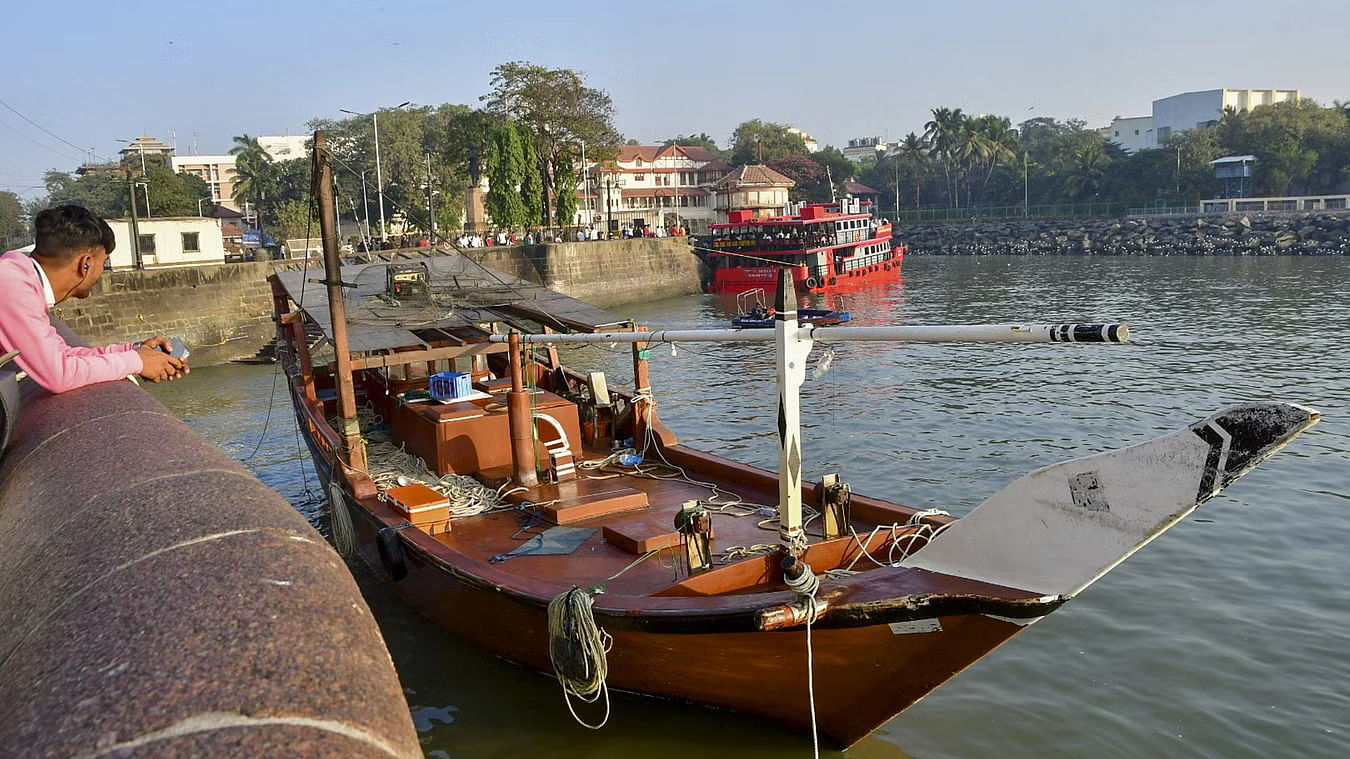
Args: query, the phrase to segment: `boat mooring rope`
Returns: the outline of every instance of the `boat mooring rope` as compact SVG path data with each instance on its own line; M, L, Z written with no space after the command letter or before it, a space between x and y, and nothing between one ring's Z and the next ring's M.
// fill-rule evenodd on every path
M598 730L607 723L610 713L610 704L606 682L607 672L607 654L612 644L612 637L596 624L592 609L592 594L580 588L573 588L552 599L547 608L549 632L549 652L554 671L563 689L565 701L574 719L588 729ZM593 703L603 696L605 704L604 716L598 724L587 723L577 713L573 705L573 697L587 703Z
M821 582L808 565L802 562L805 570L795 578L785 576L787 586L795 592L806 607L806 620L805 631L807 654L807 677L809 708L814 759L819 759L819 746L815 702L812 641L812 626L817 613L816 595Z
M344 493L340 484L336 481L330 481L328 488L331 532L336 550L344 557L350 557L354 545L354 529L350 512L347 506Z

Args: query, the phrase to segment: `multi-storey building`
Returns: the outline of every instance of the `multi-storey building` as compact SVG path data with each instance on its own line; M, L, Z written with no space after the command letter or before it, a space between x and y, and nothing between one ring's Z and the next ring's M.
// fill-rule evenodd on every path
M236 157L232 155L190 155L171 157L172 167L176 172L192 174L205 181L210 191L212 203L237 211L241 210L233 199L237 180L236 167Z
M1107 139L1118 144L1128 152L1161 147L1169 136L1186 130L1218 125L1225 108L1231 108L1239 112L1249 111L1259 106L1298 101L1301 96L1299 90L1259 89L1216 89L1183 93L1152 101L1152 115L1114 119L1111 125L1100 130Z
M696 234L706 232L708 224L716 222L712 186L732 169L705 148L696 146L622 146L615 161L589 165L586 185L578 190L577 223L584 226L607 227L617 230L627 226L681 226Z
M886 152L888 148L887 142L881 137L874 136L870 137L854 138L849 140L847 146L841 151L845 156L855 162L861 162L867 157L871 156L875 157Z

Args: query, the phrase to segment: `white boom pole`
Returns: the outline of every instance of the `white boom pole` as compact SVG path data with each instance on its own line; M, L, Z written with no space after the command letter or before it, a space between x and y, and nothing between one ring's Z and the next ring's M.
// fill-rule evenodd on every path
M791 554L800 558L807 545L803 522L801 478L800 388L804 381L807 358L815 340L831 342L916 342L1033 343L1120 343L1128 341L1129 331L1127 324L1040 324L844 327L816 327L800 325L797 320L796 292L790 270L783 268L776 301L774 329L665 330L628 332L553 334L513 334L523 343L546 344L577 343L775 342L778 392L779 488L780 539ZM508 335L491 335L490 342L507 342Z
M1129 326L1123 323L1069 324L940 325L920 326L831 327L797 326L800 338L827 342L906 342L1041 343L1070 342L1121 343L1129 341ZM521 334L521 342L536 344L592 343L630 343L639 342L662 343L693 342L774 342L777 332L765 329L712 329L708 330L663 330L631 332L549 334ZM490 342L506 342L506 335L490 337Z

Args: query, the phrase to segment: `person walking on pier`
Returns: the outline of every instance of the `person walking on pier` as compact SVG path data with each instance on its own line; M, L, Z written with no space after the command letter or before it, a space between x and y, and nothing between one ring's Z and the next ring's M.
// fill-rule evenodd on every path
M104 264L116 245L110 225L90 211L80 206L62 205L41 211L35 218L36 244L31 258L21 251L9 251L0 257L0 355L18 350L17 365L49 392L57 393L137 374L155 383L187 373L187 361L169 356L170 340L158 336L142 342L103 346L97 348L69 346L50 322L47 309L70 298L88 298L104 270Z

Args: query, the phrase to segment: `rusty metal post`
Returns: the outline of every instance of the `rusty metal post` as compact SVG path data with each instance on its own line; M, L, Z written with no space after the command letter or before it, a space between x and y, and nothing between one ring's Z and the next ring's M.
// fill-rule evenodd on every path
M532 415L530 405L530 391L525 388L523 379L522 356L520 337L518 332L513 331L509 337L509 357L512 386L508 394L508 418L511 437L511 449L515 479L519 485L529 488L538 486Z
M325 276L333 334L339 412L349 467L363 471L368 469L358 420L348 339L343 288L341 282L341 263L339 255L337 225L333 202L333 179L331 161L324 132L320 129L314 133L315 179L325 270Z

